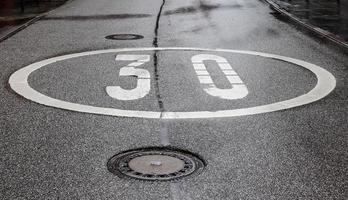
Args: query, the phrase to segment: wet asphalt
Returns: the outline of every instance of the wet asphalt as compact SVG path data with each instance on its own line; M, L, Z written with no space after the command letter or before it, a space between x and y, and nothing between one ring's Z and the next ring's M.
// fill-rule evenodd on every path
M275 17L273 11L262 1L244 0L205 0L154 0L148 1L74 0L55 10L45 17L0 44L1 91L1 128L0 147L1 199L187 199L346 199L348 195L348 124L348 92L347 55L298 30L293 26ZM323 99L310 104L286 110L255 115L220 118L194 119L156 119L117 117L76 112L45 106L26 99L15 93L8 84L9 76L19 69L37 61L68 54L105 49L126 48L132 47L192 47L213 49L217 48L255 51L281 55L306 61L317 65L329 71L335 76L337 83L335 90ZM170 112L218 111L258 106L291 99L308 92L318 83L315 74L301 67L277 60L247 55L209 51L133 51L129 54L148 54L152 59L141 67L151 73L151 88L149 94L140 99L129 101L116 100L105 93L105 86L118 85L125 89L136 88L135 77L118 77L119 70L128 62L115 62L115 53L75 58L54 63L39 69L29 76L29 85L41 93L54 98L74 103L127 110ZM175 182L151 182L120 178L109 172L106 166L108 159L119 152L135 148L168 145L199 154L207 164L203 173ZM248 88L249 94L244 99L230 100L213 97L204 92L191 63L191 57L200 53L217 55L226 58ZM217 88L230 88L227 80L213 61L205 63ZM104 38L112 34L140 34L144 39L132 40L109 40ZM168 142L162 139L168 136Z
M281 8L286 10L298 18L305 22L330 32L335 35L339 37L342 41L348 41L348 15L346 11L348 8L348 1L344 0L331 1L319 0L296 1L291 0L289 1L275 0L274 2L278 4Z

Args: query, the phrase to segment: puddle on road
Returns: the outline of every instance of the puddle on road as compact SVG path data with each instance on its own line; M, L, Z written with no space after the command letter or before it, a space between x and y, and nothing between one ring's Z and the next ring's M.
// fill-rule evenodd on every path
M212 4L204 4L202 3L197 6L195 6L181 7L173 10L169 10L165 12L164 11L164 15L168 15L183 14L188 14L200 12L209 12L213 10L222 9L238 9L243 8L243 6L239 4L228 5Z

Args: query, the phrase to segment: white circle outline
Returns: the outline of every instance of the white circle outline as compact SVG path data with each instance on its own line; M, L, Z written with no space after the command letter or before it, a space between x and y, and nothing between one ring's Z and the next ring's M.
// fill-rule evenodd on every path
M147 48L134 48L112 49L91 51L60 56L37 62L20 69L11 75L9 82L11 88L17 93L25 98L43 105L49 106L72 111L112 116L127 117L173 119L198 118L212 118L229 117L251 115L272 112L297 107L314 102L328 95L336 86L336 79L330 72L316 65L300 60L288 57L277 55L253 51L234 50L224 49L192 48L188 47L151 47ZM126 110L117 109L113 108L99 107L69 102L52 98L41 93L35 90L29 86L28 79L29 75L36 70L47 65L60 61L85 56L109 53L113 53L133 51L152 51L154 50L160 51L165 50L198 51L208 51L234 53L252 55L279 60L297 65L309 70L315 74L317 79L317 84L312 90L307 93L291 99L270 104L252 107L229 110L207 111L181 112L162 112L148 111Z

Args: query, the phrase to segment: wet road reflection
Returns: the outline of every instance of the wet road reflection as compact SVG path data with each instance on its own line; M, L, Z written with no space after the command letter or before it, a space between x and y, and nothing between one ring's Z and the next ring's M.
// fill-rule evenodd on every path
M284 9L303 20L315 26L319 27L323 29L331 32L335 34L344 40L348 42L348 0L330 0L332 1L324 0L273 0Z

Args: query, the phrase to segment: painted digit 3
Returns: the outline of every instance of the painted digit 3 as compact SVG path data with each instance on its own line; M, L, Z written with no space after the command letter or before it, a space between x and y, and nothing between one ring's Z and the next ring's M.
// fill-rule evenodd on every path
M132 76L137 78L137 84L136 88L129 90L122 89L120 86L107 86L106 89L107 94L111 97L120 100L133 100L145 97L149 92L151 87L150 80L150 73L148 70L135 68L145 63L150 61L150 55L121 55L116 55L116 61L136 61L129 64L127 66L120 69L119 76Z

